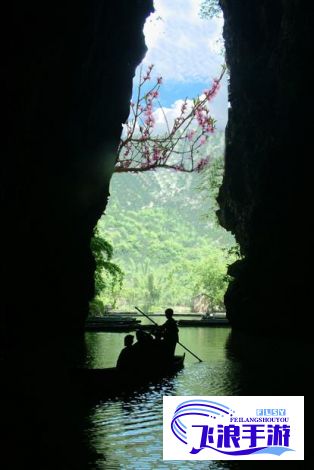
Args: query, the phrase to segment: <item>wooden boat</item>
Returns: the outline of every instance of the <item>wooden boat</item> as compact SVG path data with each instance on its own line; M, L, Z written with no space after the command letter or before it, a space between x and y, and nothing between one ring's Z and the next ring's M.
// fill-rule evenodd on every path
M141 322L142 321L132 317L128 317L121 315L109 314L103 317L96 317L88 318L85 322L85 331L119 331L123 332L132 331L136 329Z
M230 324L228 320L225 316L215 316L215 314L207 314L201 317L201 319L197 319L179 320L178 322L178 326L181 327L188 326L203 327L230 326Z
M174 356L172 363L168 364L161 363L159 367L155 367L147 370L133 371L129 373L123 372L115 367L109 368L96 369L78 368L72 371L75 385L80 387L86 396L95 397L124 394L157 382L166 377L172 376L184 367L185 353L181 356Z

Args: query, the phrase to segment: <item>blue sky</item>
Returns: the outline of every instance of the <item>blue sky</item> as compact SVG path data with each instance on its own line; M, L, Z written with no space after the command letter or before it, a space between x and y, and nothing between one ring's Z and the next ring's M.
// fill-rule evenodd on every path
M144 69L147 65L154 64L154 72L153 77L159 75L163 76L163 84L160 91L160 100L165 110L170 113L176 107L175 102L187 98L191 99L200 94L211 85L212 79L219 76L221 71L221 66L224 62L224 57L220 52L222 45L222 38L223 18L203 19L199 18L200 0L155 0L155 12L147 19L144 29L145 38L148 50L143 62ZM217 121L217 128L224 129L227 119L227 78L224 77L219 93L212 102L211 107L212 115Z

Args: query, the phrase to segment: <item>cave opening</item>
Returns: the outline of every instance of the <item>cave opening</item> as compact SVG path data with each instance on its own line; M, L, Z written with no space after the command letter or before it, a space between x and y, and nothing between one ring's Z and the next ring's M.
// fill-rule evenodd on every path
M311 329L303 326L310 313L311 276L307 275L311 243L307 226L311 205L307 147L311 148L311 119L298 118L308 116L311 82L308 66L313 22L309 5L299 2L261 2L221 0L225 21L225 35L230 77L230 108L225 152L226 162L224 181L219 192L219 219L223 226L235 234L246 257L232 267L233 282L228 290L226 304L233 331L227 342L227 351L215 347L225 343L222 329L216 331L207 349L210 367L186 368L189 378L185 382L184 375L129 400L99 402L95 405L86 404L80 388L71 384L69 371L84 345L84 322L93 292L94 261L90 251L90 241L94 227L104 209L122 123L127 118L132 76L144 53L142 27L152 8L151 1L91 2L74 3L66 0L60 7L51 2L40 5L31 1L17 7L16 2L6 3L3 8L2 96L7 118L3 124L4 146L2 190L3 213L1 325L2 390L5 394L3 424L6 434L3 459L9 468L21 468L30 461L32 468L88 468L94 458L100 468L106 468L106 455L112 457L113 466L118 464L119 446L113 446L117 435L110 434L110 424L117 422L136 440L134 460L161 459L160 446L155 447L160 429L151 428L150 415L160 424L161 395L201 393L199 376L206 377L207 393L245 395L303 395L308 353L306 348ZM143 435L150 437L152 453L145 453L138 430L143 421ZM144 399L151 393L144 415L138 415L139 401ZM85 449L87 439L99 455ZM106 351L98 350L98 357L106 356ZM130 454L120 458L130 463Z
M104 270L96 269L96 297L90 305L89 328L96 317L129 312L145 325L149 321L139 317L133 306L139 306L146 313L160 314L159 323L166 307L171 306L180 320L190 316L199 321L204 313L221 319L225 318L224 295L228 283L227 266L237 259L234 237L218 224L215 213L217 206L216 200L223 173L224 134L227 118L227 75L224 71L224 57L222 33L223 24L222 11L204 12L204 2L187 2L178 15L178 4L170 6L161 1L155 3L155 12L145 22L144 33L148 50L134 77L130 113L122 134L115 171L111 179L110 196L104 215L98 223L96 250L105 241L104 259L106 264ZM101 364L109 366L115 365L115 358L109 357L106 362L103 353ZM113 257L108 258L107 243L113 248ZM213 95L206 102L205 93ZM174 132L175 122L182 121ZM219 89L214 87L219 76Z
M111 403L103 403L92 415L92 423L88 431L95 441L101 433L101 429L94 426L96 422L108 423L113 415L117 421L129 420L134 427L144 413L158 414L158 404L162 395L263 394L282 392L285 387L287 373L292 365L297 366L302 356L302 348L296 353L290 349L290 339L283 336L277 339L279 320L271 304L271 318L264 322L258 317L265 306L264 297L259 306L244 306L247 298L235 282L229 290L227 298L235 328L233 332L223 329L211 330L209 334L204 330L180 328L180 339L202 357L207 364L195 364L195 358L187 357L185 370L173 380L165 381L158 390L153 388L145 395L137 394L131 404L122 409L118 406L111 410ZM164 274L171 271L169 257L175 257L175 242L178 246L185 229L183 225L177 227L179 219L184 217L180 203L171 207L168 201L180 200L181 191L186 197L188 178L184 175L184 183L180 183L180 173L173 171L168 180L167 170L159 169L150 173L140 171L127 174L121 159L119 169L112 179L111 195L104 219L100 223L101 229L109 236L114 248L118 247L118 256L112 260L119 260L126 274L129 290L122 299L117 298L116 311L124 310L133 313L134 305L139 305L147 312L157 312L172 304L177 312L186 312L189 304L173 303L177 293L172 291L170 296L166 291L167 281ZM243 198L248 169L241 166L241 146L238 155L240 162L236 180L231 179L231 189L226 178L219 192L219 217L222 224L239 235L246 254L250 255L247 228L240 230L237 226L240 222L232 217L236 211L229 199L229 191ZM125 454L115 456L115 448L106 448L106 443L116 432L115 426L106 431L106 439L98 439L95 447L98 452L103 452L110 461L123 461ZM90 366L101 367L110 365L104 359L110 352L104 341L98 338L96 348L99 360L90 361ZM165 258L161 259L161 274L154 267L154 244L168 246ZM238 164L230 159L230 140L234 147L239 144L233 133L235 125L233 121L228 132L228 171ZM288 359L279 371L272 358L278 345L287 355ZM246 268L246 260L238 259L229 273L238 278ZM147 440L147 450L153 446L149 426L144 425L140 431L134 433L134 443L143 431ZM301 390L303 367L295 372L299 385L289 384L289 390ZM259 284L258 290L262 288L262 279L256 274L250 278L250 272L246 283ZM240 308L233 310L231 300L233 295L243 302ZM234 108L229 110L233 116L238 114L237 99L232 96ZM112 335L110 339L111 351L115 350L117 336ZM181 278L177 284L186 290L191 279L186 283ZM198 225L195 205L193 211L193 228ZM195 238L198 242L206 230L204 225ZM141 456L134 451L132 458L141 463ZM195 195L189 198L189 205L197 204ZM163 237L164 233L174 233L174 239ZM116 445L122 444L124 437L122 432ZM127 164L132 165L131 159L127 148ZM237 69L239 75L233 79L237 84L242 71ZM127 250L132 243L135 253ZM181 263L184 256L179 246ZM115 210L119 215L119 221L115 220ZM190 266L186 262L183 269L188 270ZM89 341L95 348L95 343L90 336ZM254 335L242 334L241 329ZM123 200L125 192L131 195ZM269 299L275 299L273 290ZM108 311L113 310L113 304L109 305ZM141 191L147 195L143 201ZM161 284L163 298L158 288ZM202 257L203 253L199 252L196 257ZM202 195L202 208L205 203ZM246 92L240 87L242 95ZM165 214L170 217L164 221ZM132 278L131 270L136 273ZM189 179L189 186L194 186ZM174 60L171 65L176 68ZM287 331L285 324L282 330ZM192 251L191 244L187 248ZM241 122L244 127L248 124ZM176 267L175 272L181 271Z
M110 196L104 215L98 224L97 237L102 237L112 245L114 256L106 261L117 265L124 273L124 286L122 290L105 289L91 305L91 317L87 323L92 327L96 316L104 317L124 313L124 318L135 315L144 327L150 323L133 309L136 305L160 324L164 322L163 311L172 306L178 319L186 321L193 315L192 321L197 321L209 310L220 320L219 312L224 311L223 296L226 289L227 265L233 257L225 252L234 245L234 240L215 220L215 201L223 170L224 131L227 111L227 80L225 76L215 99L210 102L211 111L217 119L216 132L199 132L194 119L186 132L195 133L196 144L206 134L206 140L193 156L196 166L210 154L212 162L202 171L180 171L179 164L191 165L190 157L183 160L175 154L173 159L154 158L159 149L154 152L154 147L167 127L171 127L185 104L193 110L193 98L211 88L210 79L219 76L224 58L217 53L217 41L222 35L222 18L202 19L199 15L199 2L178 2L155 2L155 17L149 17L144 28L148 50L147 55L135 74L131 111L133 117L124 129L125 146L120 146L119 159L111 181ZM176 355L186 352L185 366L178 377L166 379L159 385L152 385L148 391L136 392L132 399L126 398L122 407L119 397L115 402L105 401L91 411L88 435L97 453L106 457L107 463L123 464L127 457L122 445L128 431L120 428L125 419L134 431L128 435L128 442L132 449L128 456L130 464L140 466L148 459L156 436L160 436L160 426L145 424L145 418L149 413L154 417L159 415L162 395L214 394L221 390L229 394L233 386L233 363L226 354L225 348L230 332L230 326L219 324L211 328L178 325L180 342L202 359L202 363L196 364L196 358L177 344ZM88 353L87 364L89 368L107 368L115 365L126 333L89 331L85 334ZM153 146L141 147L146 158L138 158L138 140L142 139L152 119L158 140L154 140L155 133L148 133ZM144 84L139 93L144 95L155 93L158 84L158 99L163 105L150 104L149 100L138 101L139 82ZM152 33L168 21L173 30L164 29L167 42ZM137 450L134 444L144 436L146 441L144 455L141 448ZM136 125L143 127L134 138L136 146L128 146L133 137L133 130ZM147 366L147 357L140 361L144 371ZM133 118L136 113L145 115L143 120ZM115 437L115 445L108 445L119 430L119 435ZM207 187L212 183L217 186L210 191ZM210 51L210 61L204 61ZM151 155L145 155L146 150L152 150ZM146 351L149 361L153 355ZM136 423L144 421L140 429ZM182 145L190 142L186 137ZM165 9L157 9L160 3ZM163 93L168 95L163 102ZM163 83L157 83L161 76ZM151 74L150 79L142 79Z

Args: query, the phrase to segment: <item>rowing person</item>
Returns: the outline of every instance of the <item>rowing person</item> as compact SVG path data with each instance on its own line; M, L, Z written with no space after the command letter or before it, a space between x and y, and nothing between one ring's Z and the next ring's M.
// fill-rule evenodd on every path
M179 341L178 330L177 322L173 318L174 312L172 308L167 308L165 311L165 315L167 319L165 323L159 327L159 334L161 335L163 347L165 358L169 360L173 359L177 342Z

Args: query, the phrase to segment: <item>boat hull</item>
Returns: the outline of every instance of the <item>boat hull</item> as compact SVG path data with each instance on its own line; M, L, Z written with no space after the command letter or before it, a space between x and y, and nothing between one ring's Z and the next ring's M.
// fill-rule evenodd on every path
M74 370L72 377L77 387L78 385L86 397L95 397L125 394L144 387L152 383L158 383L162 378L172 376L184 367L185 354L182 356L175 356L173 362L165 367L165 365L161 365L159 368L145 372L137 373L134 371L131 373L120 372L116 367L111 368L95 369L79 368Z

